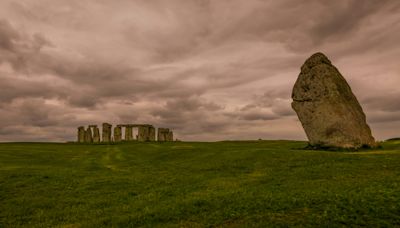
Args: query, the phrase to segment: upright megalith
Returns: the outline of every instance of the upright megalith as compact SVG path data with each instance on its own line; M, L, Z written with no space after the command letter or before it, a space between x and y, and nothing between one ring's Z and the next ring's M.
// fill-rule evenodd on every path
M309 140L310 146L326 148L332 147L337 148L359 148L364 146L373 147L376 145L370 129L366 122L366 117L360 105L347 82L337 69L323 53L316 53L306 60L302 67L299 75L292 92L292 107L296 112Z
M170 132L169 131L169 129L165 128L158 128L157 131L157 141L164 142L162 141L166 141L166 133Z
M173 141L173 132L168 128L158 128L157 139L159 141Z
M173 141L173 132L171 131L169 131L167 135L167 141Z
M92 143L93 141L93 137L91 127L88 127L86 131L85 132L85 143Z
M78 137L78 142L80 143L84 143L85 141L85 128L83 126L79 126L81 127L78 127L78 135L77 139Z
M93 134L93 142L95 143L99 143L100 141L100 136L99 127L98 129L97 125L90 125L91 128L92 126Z
M135 140L133 138L133 126L129 125L125 125L125 140L127 141L131 141Z
M150 130L150 126L148 125L142 125L138 127L138 141L150 141L150 135L149 137Z
M107 142L105 143L111 142L112 129L112 125L108 123L103 123L102 126L102 142Z
M148 135L149 141L155 141L156 139L156 131L154 127L153 126L149 126L149 130Z
M114 140L115 142L119 142L122 141L122 129L121 125L117 125L114 129Z

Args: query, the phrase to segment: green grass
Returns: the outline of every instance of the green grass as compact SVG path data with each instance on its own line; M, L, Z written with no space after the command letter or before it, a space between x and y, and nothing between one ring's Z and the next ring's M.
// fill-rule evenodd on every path
M0 227L217 227L326 226L400 226L400 141L383 142L383 149L358 152L334 152L303 150L306 142L284 141L251 141L246 142L226 142L206 143L188 142L154 143L126 143L115 145L91 145L36 143L12 143L0 144Z

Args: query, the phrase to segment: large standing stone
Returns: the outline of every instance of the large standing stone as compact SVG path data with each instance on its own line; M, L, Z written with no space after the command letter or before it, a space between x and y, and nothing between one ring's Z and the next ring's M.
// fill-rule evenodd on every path
M111 142L111 137L112 133L111 128L112 130L112 125L108 123L103 123L102 126L102 141L107 143L110 142Z
M310 145L316 147L357 148L365 146L373 147L376 145L370 129L366 122L366 118L361 107L346 81L337 69L323 53L316 53L309 58L301 68L301 72L294 86L292 94L293 101L292 106L296 112L309 140Z
M143 125L138 127L138 141L149 141L149 126L145 125Z
M85 143L92 143L93 141L93 137L91 127L88 127L86 131L85 132Z
M171 131L169 131L167 135L167 141L173 141L173 132Z
M91 125L91 126L93 130L93 142L95 143L99 143L100 141L100 136L99 127L98 129L97 125Z
M84 143L85 141L85 128L83 126L79 126L81 127L78 127L78 142L80 143Z
M114 140L115 142L119 142L122 141L122 129L120 125L118 125L118 126L114 128Z
M133 141L133 126L127 125L125 127L125 140L128 141Z
M173 132L168 128L158 128L158 130L157 137L158 141L173 141Z
M154 127L153 126L149 126L149 141L155 141L156 139L156 132Z
M169 131L167 128L158 128L157 131L157 141L164 142L162 141L166 141L165 133Z

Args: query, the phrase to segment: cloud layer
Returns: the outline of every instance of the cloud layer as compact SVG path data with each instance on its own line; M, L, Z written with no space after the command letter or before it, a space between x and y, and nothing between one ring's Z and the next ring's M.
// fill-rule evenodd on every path
M262 139L306 139L303 130L290 106L292 87L306 58L318 50L324 52L345 76L363 107L375 138L384 139L400 135L400 66L398 62L400 55L400 2L393 0L370 0L306 1L284 0L280 1L238 0L176 0L128 1L28 0L22 1L2 0L0 6L0 141L60 141L75 140L77 126L106 123L148 123L156 126L173 128L178 138L184 140Z

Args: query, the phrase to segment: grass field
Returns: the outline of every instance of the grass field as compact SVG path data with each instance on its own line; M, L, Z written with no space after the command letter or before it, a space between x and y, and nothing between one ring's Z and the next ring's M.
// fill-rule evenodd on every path
M383 142L383 149L358 152L334 152L301 150L306 146L306 142L282 141L250 141L246 142L224 142L206 143L182 142L160 143L126 143L115 145L91 145L36 143L10 143L0 144L0 227L189 227L242 227L299 226L400 226L400 141Z

